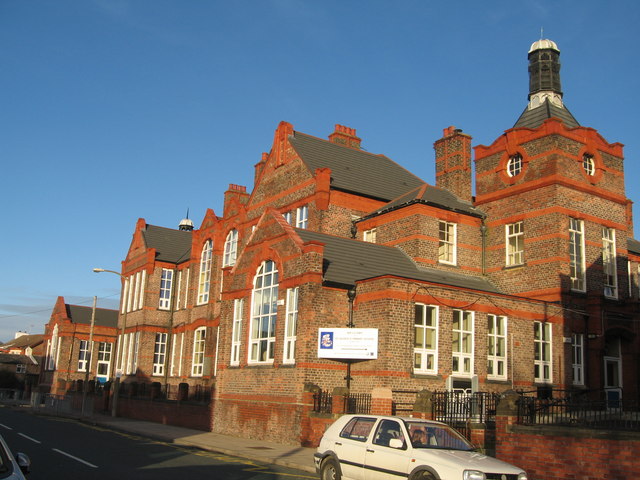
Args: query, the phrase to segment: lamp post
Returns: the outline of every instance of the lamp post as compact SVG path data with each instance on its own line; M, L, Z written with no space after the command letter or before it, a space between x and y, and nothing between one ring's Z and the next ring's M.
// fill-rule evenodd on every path
M120 383L120 376L117 371L117 362L122 363L123 354L124 354L123 348L125 331L126 327L127 307L125 303L126 299L122 298L123 312L123 319L118 342L118 348L116 360L112 371L115 378L114 384L112 406L111 414L113 418L117 416L117 407ZM125 277L117 271L100 268L93 268L93 272L97 273L108 272L117 275L122 279Z

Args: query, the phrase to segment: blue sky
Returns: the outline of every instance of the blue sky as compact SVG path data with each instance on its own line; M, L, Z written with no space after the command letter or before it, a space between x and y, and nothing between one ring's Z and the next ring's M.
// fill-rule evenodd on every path
M139 216L151 224L175 228L187 212L198 227L208 207L220 215L224 191L230 183L252 186L254 165L270 148L275 128L282 119L293 124L296 130L326 139L337 123L355 128L368 152L385 154L430 183L434 182L433 143L450 124L473 136L473 145L489 144L514 124L526 105L528 89L527 51L541 35L556 42L561 51L564 102L582 125L595 128L607 141L625 144L627 196L640 202L638 129L640 61L640 4L636 1L458 1L454 3L423 0L249 0L245 1L163 0L0 0L0 141L3 268L0 277L0 340L7 341L19 330L41 334L58 295L68 302L90 306L95 294L100 307L117 308L120 281L115 275L92 273L93 266L119 270Z

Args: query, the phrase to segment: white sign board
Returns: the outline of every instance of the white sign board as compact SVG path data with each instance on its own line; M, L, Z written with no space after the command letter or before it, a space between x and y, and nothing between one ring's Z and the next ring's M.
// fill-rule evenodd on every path
M320 328L318 339L318 358L339 359L361 359L366 360L377 359L378 351L378 329L368 328Z

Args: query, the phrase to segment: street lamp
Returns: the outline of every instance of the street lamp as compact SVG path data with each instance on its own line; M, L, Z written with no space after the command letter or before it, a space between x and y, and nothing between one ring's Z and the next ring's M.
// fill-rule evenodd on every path
M123 348L124 344L124 338L126 326L127 309L124 303L126 301L123 297L122 301L124 306L123 311L123 319L120 334L120 338L118 342L118 351L116 361L112 370L115 378L112 406L112 417L117 417L117 406L120 383L120 376L117 371L117 362L122 363L122 359L124 354ZM117 271L100 268L93 268L93 272L97 273L108 272L117 275L122 279L126 278Z

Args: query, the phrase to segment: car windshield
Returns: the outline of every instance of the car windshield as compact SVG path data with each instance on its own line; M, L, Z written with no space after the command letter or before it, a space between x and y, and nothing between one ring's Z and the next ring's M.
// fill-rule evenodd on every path
M412 445L415 448L444 449L454 450L471 451L475 449L466 439L453 429L446 425L435 424L421 421L405 421L406 426L410 436Z

